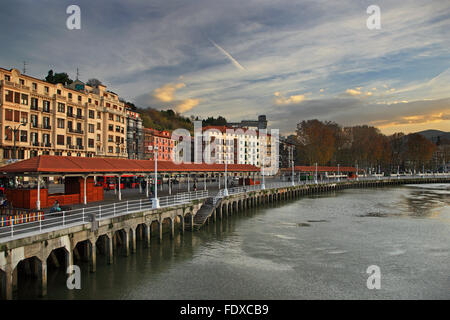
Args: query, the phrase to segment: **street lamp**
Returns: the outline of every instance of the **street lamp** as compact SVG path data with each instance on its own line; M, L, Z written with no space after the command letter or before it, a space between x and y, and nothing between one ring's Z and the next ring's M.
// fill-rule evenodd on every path
M318 166L316 161L315 166L315 184L318 184Z
M16 132L19 132L19 130L21 126L25 126L27 124L26 122L22 122L16 127L6 126L6 129L10 128L13 133L13 160L16 160Z
M338 164L338 182L340 182L340 164Z
M225 188L223 194L225 197L228 196L227 181L227 166L228 158L228 154L229 153L225 152Z
M292 146L290 149L291 153L291 157L292 171L292 186L295 186L295 181L294 166L293 148Z
M117 153L118 153L118 157L120 157L120 147L118 146L123 145L123 143L119 141L117 141L115 142Z
M147 147L149 151L154 151L155 170L155 195L153 201L153 208L159 208L159 201L157 197L157 185L158 181L157 176L157 168L158 150L158 146L151 146L151 145Z
M357 161L356 164L356 180L359 181L359 169Z

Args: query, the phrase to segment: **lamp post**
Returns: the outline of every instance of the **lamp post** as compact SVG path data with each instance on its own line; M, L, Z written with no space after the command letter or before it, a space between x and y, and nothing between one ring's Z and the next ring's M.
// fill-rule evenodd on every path
M316 161L315 166L315 184L318 184L318 165Z
M123 143L119 141L116 141L115 143L118 156L119 158L120 156L120 147L118 146L123 145Z
M223 194L225 197L228 196L228 192L227 185L228 187L227 178L227 169L228 155L229 154L225 153L225 178L224 176L225 180L225 186Z
M152 145L148 146L149 151L154 151L155 170L155 193L153 201L153 208L159 208L159 201L157 195L157 185L158 181L157 176L157 168L158 150L158 146L150 146Z
M338 164L338 182L340 182L340 164Z
M21 126L24 126L28 123L22 122L16 127L6 126L6 130L8 127L13 133L13 160L16 160L16 132L19 132L19 130Z
M359 181L359 171L358 164L356 161L356 180Z

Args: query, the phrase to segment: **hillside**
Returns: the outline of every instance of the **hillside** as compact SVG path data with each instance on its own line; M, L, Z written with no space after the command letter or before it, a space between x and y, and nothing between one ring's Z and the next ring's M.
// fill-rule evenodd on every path
M422 132L417 132L417 133L422 135L432 142L436 142L437 138L440 137L440 140L446 139L444 140L450 140L450 132L446 132L438 130L434 130L430 129L431 130L420 131Z
M193 132L194 126L192 121L188 118L182 116L176 113L172 110L158 110L150 108L145 109L137 108L137 110L141 115L143 122L143 126L147 128L153 128L159 130L166 130L171 131L179 128L183 128Z

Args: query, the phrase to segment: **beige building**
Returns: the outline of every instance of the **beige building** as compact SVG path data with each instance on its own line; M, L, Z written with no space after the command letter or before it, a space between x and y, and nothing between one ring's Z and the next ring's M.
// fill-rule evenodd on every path
M25 159L42 154L85 157L118 157L127 158L127 116L125 104L119 100L117 94L107 91L105 86L90 87L78 80L66 87L61 84L52 84L42 80L21 74L19 70L15 69L8 70L0 68L0 162L4 163L11 159Z

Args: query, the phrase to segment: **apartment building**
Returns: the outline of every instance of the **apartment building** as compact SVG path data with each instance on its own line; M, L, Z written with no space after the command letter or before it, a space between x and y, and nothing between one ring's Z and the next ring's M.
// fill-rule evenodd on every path
M127 150L129 159L144 159L144 143L143 122L140 116L140 114L135 111L131 110L130 106L126 105L127 109Z
M12 159L25 159L39 155L53 155L87 157L128 157L126 143L127 125L126 120L127 116L125 104L119 100L117 94L106 90L106 86L91 87L78 80L66 87L61 84L52 84L42 80L22 74L16 69L9 70L0 67L0 162L4 163Z
M156 146L158 149L158 160L173 161L172 154L173 149L175 145L175 141L171 139L171 134L167 131L159 131L154 129L148 128L143 128L144 136L144 159L151 160L155 159L154 147Z

